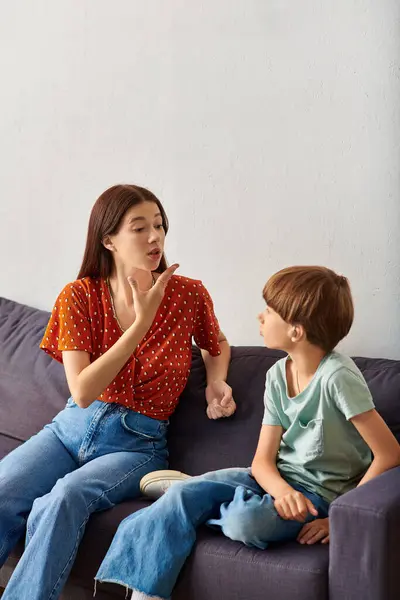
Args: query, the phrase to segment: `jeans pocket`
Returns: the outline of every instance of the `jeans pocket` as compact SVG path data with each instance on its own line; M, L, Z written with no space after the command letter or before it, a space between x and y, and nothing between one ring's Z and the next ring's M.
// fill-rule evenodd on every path
M121 422L122 426L127 432L131 433L145 441L156 443L164 439L166 434L168 423L167 421L160 421L146 416L129 409L125 409L122 413L121 418Z

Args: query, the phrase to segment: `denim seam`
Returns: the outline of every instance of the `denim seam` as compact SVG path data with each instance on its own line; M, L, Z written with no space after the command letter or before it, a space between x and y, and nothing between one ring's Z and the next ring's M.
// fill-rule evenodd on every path
M29 519L27 520L26 531L26 536L30 542L31 537L32 539L33 534L31 530L30 523Z
M59 577L54 585L53 589L50 594L49 599L50 600L54 598L54 594L63 575L70 564L79 545L79 542L76 541L79 540L79 536L82 529L82 527L86 526L86 523L89 521L90 513L83 521L80 526L78 530L78 532L73 550L64 568L59 576Z
M153 453L148 459L141 463L135 466L135 468L131 469L124 477L111 487L106 490L103 491L102 494L92 501L87 507L88 508L92 506L92 504L96 502L106 494L115 489L119 486L133 473L139 468L145 465L156 457L155 453L153 451Z
M97 410L93 416L88 428L85 436L79 449L77 457L79 466L83 465L85 458L85 454L96 431L97 427L103 416L109 409L111 405L104 402L104 406L100 406Z
M49 599L50 600L54 597L57 587L62 577L72 560L79 545L79 535L81 530L83 526L85 526L90 517L91 513L89 513L80 526L78 530L78 534L76 540L73 550L66 564L54 586L50 594ZM139 468L145 465L152 460L155 456L154 452L147 460L137 465L132 469L120 480L116 484L104 491L98 497L88 504L86 508L88 509L95 503L103 497L104 495L113 490L123 483L127 478Z

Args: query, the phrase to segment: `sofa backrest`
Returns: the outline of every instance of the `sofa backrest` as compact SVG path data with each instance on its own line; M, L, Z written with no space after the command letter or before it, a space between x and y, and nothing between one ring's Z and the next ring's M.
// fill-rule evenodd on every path
M170 467L196 474L215 469L233 466L249 466L258 440L263 412L263 395L266 371L284 354L261 347L233 347L228 380L233 389L238 408L234 417L216 421L209 420L206 415L204 393L206 384L205 371L200 352L194 347L191 374L177 410L171 419L169 437ZM47 423L64 407L69 394L63 367L38 348L50 314L0 297L0 435L22 441L27 439ZM400 361L381 359L355 358L356 362L364 374L372 392L377 408L400 441Z
M50 314L0 297L0 434L8 436L24 441L44 426L64 407L69 394L63 366L47 355L39 348Z
M212 421L206 417L204 394L206 384L205 371L200 352L194 349L191 375L176 412L171 420L169 445L171 466L191 474L197 474L219 468L250 465L258 440L264 408L263 400L266 371L284 354L261 347L242 347L232 347L232 358L228 376L228 381L232 387L237 405L237 412L231 419ZM356 363L363 373L371 390L377 409L388 424L400 443L400 361L383 359L355 358Z

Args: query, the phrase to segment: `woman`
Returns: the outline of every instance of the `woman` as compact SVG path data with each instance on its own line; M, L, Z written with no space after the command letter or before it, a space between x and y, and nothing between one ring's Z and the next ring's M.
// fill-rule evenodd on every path
M90 514L109 508L122 501L139 495L139 481L147 472L167 467L166 437L169 417L174 411L190 372L192 337L202 350L207 372L207 413L210 418L230 416L235 410L231 389L225 382L231 351L214 314L211 298L201 282L175 275L178 264L168 268L163 250L168 221L161 203L149 190L133 185L116 185L104 192L95 203L91 213L83 262L76 281L67 285L57 299L41 344L42 349L64 365L71 396L65 407L50 424L0 462L0 567L26 528L26 547L3 595L3 600L53 600L58 598L72 566Z

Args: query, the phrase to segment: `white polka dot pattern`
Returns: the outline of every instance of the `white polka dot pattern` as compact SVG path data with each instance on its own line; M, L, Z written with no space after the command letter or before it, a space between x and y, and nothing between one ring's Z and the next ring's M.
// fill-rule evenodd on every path
M200 281L174 275L167 286L163 302L158 311L150 329L137 347L131 358L99 398L106 402L115 402L153 418L166 419L173 413L178 403L179 397L185 387L190 370L192 340L215 356L221 353L218 338L220 330L209 293ZM68 350L81 350L90 353L92 362L106 352L122 334L113 314L108 288L104 280L87 277L67 285L57 299L40 347L58 361L62 363L62 352Z

